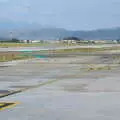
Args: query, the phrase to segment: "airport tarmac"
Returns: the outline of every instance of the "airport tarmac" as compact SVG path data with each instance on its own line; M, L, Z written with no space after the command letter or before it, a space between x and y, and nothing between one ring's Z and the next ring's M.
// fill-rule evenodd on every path
M15 62L12 66L12 62L8 64L7 63L0 67L0 96L6 95L12 92L21 90L19 91L21 92L6 96L0 98L0 102L8 102L19 103L15 105L0 111L0 115L2 120L58 120L97 120L118 120L120 117L119 110L120 112L120 101L119 103L120 95L120 82L119 78L120 68L119 64L110 64L109 63L102 64L104 58L96 56L78 56L74 57L73 57L45 58L36 58L23 61ZM110 69L101 69L97 70L97 69L93 70L93 69L88 70L89 64L98 61L98 59L102 62L99 65L109 65Z
M64 46L58 46L53 44L53 45L44 46L36 47L5 47L1 48L0 46L0 51L3 52L9 51L7 52L12 51L16 51L14 52L19 51L33 51L48 50L54 50L67 49L82 48L103 48L116 47L120 47L120 45L118 44L108 44L94 45L95 44L91 45L93 44L80 45L68 46L70 45L66 46L68 45Z

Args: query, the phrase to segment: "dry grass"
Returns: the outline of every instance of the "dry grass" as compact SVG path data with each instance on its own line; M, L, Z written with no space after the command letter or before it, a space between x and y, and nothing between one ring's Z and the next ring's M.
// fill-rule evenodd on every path
M67 49L57 50L55 51L59 53L63 53L76 52L98 52L102 51L109 50L108 48L74 48L72 49Z
M100 66L94 65L89 65L87 71L91 71L104 70L111 70L112 69L110 65L98 65Z
M27 55L29 56L25 55L27 56L21 54L18 52L0 52L0 62L5 62L14 60L18 60L31 58L31 56Z
M47 43L0 43L0 47L4 48L13 47L30 47L41 46L45 46L49 44Z

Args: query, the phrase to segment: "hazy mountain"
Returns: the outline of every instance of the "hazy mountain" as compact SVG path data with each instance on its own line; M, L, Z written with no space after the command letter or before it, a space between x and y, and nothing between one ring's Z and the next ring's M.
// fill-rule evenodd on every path
M65 37L69 37L73 36L74 37L78 37L82 39L87 39L85 40L91 39L96 40L94 39L103 40L116 39L120 39L120 28L108 29L95 30L91 31L73 31L67 30L60 28L42 28L38 30L34 30L27 32L29 31L26 31L19 35L19 37L24 36L22 37L33 39L61 39Z
M120 28L112 28L110 29L104 29L89 31L74 31L74 32L73 36L80 37L84 39L97 39L102 40L100 39L104 40L107 39L105 40L114 39L120 39Z
M22 22L18 23L12 22L0 22L0 39L10 39L12 37L22 39L56 39L61 39L65 37L69 37L73 36L74 37L78 37L84 39L100 39L98 40L107 39L119 39L120 37L120 28L103 29L90 31L76 31L66 30L62 28L57 28L45 26L42 26L38 24L34 23L30 24L31 23L26 23Z

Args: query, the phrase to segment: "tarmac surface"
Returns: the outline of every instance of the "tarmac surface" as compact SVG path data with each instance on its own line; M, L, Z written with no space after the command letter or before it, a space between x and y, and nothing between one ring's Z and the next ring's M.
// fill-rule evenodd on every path
M16 51L14 52L19 51L34 51L47 50L51 50L64 49L79 48L105 48L109 47L107 48L112 47L119 47L120 45L118 44L106 44L96 45L92 44L94 45L89 44L91 45L87 44L89 45L85 45L81 46L83 45L68 46L64 46L50 45L46 46L34 47L9 47L3 48L5 47L1 48L0 47L0 52L12 51Z
M81 56L76 56L67 57L43 58L37 58L26 60L9 62L0 67L0 102L12 102L19 103L16 106L0 111L0 116L2 120L74 120L72 119L79 120L119 120L120 116L119 111L120 113L120 74L120 66L117 62L112 64L109 64L109 58L108 63L103 63L105 57L97 56ZM109 66L109 69L96 69L103 66ZM91 66L90 62L93 64L95 61L94 67L96 68L95 70L89 66ZM96 62L100 61L99 67ZM16 94L9 94L14 93Z

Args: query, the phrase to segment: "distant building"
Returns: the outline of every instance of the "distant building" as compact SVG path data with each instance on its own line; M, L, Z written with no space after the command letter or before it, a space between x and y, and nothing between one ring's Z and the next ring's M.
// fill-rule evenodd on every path
M94 43L98 44L96 43L104 44L107 42L104 40L94 40Z
M117 42L117 40L94 40L94 43L98 44L96 43L105 44L116 44Z
M32 40L31 43L40 43L42 41L40 40Z
M120 43L120 39L116 40L118 42L116 43Z
M72 44L70 43L75 44L79 41L73 40L62 40L63 44L64 43Z
M60 40L64 43L72 44L71 43L73 44L80 43L81 43L81 39L80 39L76 37L66 37L62 40Z
M32 40L20 40L20 43L32 43Z
M21 43L40 43L42 41L40 40L20 40Z

